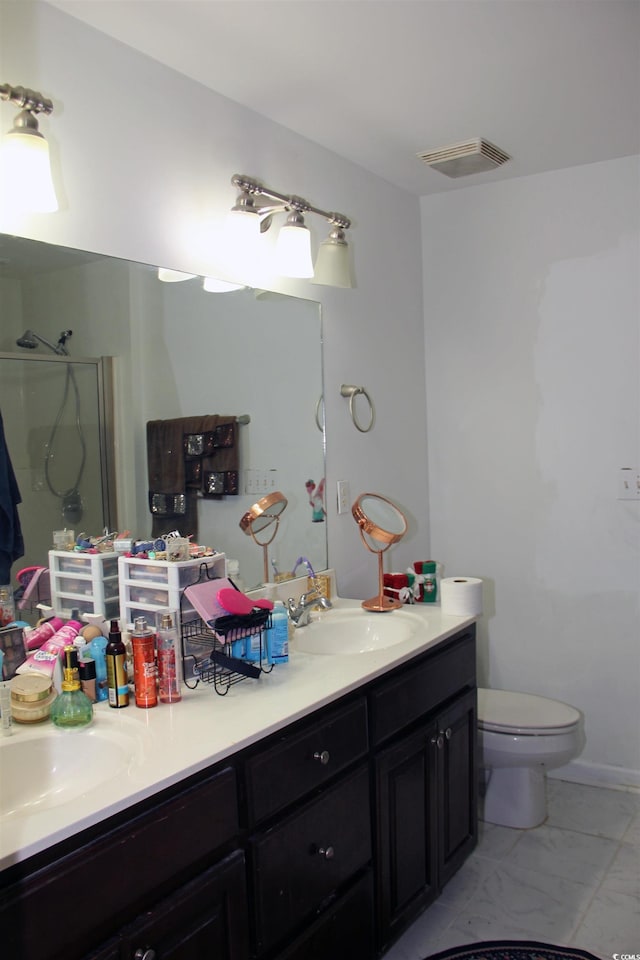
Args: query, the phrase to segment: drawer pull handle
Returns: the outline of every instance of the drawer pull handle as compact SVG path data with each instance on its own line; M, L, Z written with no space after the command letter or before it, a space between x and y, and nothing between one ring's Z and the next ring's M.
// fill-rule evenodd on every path
M327 860L333 859L334 855L334 849L332 846L325 847L318 847L317 853L323 858ZM151 957L150 960L154 960Z
M446 739L449 740L452 738L452 730L451 728L447 728L447 729L445 732Z
M314 759L319 761L323 765L328 765L330 758L330 753L326 750L320 751L315 751L313 755Z
M442 749L444 745L444 737L442 731L437 736L433 736L430 741L432 745L436 746L438 749Z
M152 948L148 947L139 947L135 952L134 956L134 960L156 960L156 953Z

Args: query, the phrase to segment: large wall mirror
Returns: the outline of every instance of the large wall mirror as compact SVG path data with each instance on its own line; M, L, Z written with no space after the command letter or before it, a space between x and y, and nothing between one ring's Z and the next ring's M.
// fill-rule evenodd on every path
M14 565L46 564L54 530L65 528L97 536L108 522L140 539L151 535L152 519L148 504L147 421L214 415L237 416L238 495L198 499L198 541L239 560L241 578L248 589L263 580L263 553L240 529L240 519L260 497L277 488L288 500L269 554L274 572L287 572L302 554L319 570L327 566L326 522L318 504L324 481L325 441L322 413L322 332L320 306L315 302L248 288L224 294L204 291L201 277L179 283L159 282L157 268L0 234L0 405L8 448L23 500L19 510L26 544L26 556ZM113 391L113 423L105 422L100 404L109 402L109 385ZM110 477L116 494L117 514L109 518ZM55 350L63 332L71 330L63 345L69 356ZM35 346L27 344L27 331L35 333Z

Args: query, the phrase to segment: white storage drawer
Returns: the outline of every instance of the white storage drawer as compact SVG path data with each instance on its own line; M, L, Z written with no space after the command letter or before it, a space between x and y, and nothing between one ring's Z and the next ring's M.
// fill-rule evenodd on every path
M118 560L118 572L121 624L125 626L134 622L137 617L144 617L152 624L159 609L168 608L180 611L182 593L185 587L197 582L202 577L217 578L226 576L226 554L216 553L211 556L184 561L169 561L149 560L120 556Z
M75 608L83 613L101 614L110 619L117 617L119 612L118 554L114 552L93 554L51 550L49 554L49 563L51 590L51 604L58 615L68 618Z

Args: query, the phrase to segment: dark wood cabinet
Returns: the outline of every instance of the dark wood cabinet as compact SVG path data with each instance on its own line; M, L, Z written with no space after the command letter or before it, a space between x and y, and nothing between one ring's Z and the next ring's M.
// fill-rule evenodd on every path
M369 799L369 776L367 767L361 766L355 773L351 774L272 828L254 838L251 845L254 878L256 922L256 946L259 954L298 932L301 925L315 914L328 899L371 861L371 833Z
M477 802L475 662L469 658L469 648L473 649L473 637L463 638L441 656L445 662L455 661L467 669L457 675L462 690L446 699L446 708L438 709L439 696L433 689L433 676L419 670L395 677L381 689L378 704L388 704L389 711L379 710L379 717L402 715L407 723L383 723L385 731L392 729L394 736L375 755L376 894L378 942L382 949L392 943L437 895L473 849L477 840ZM421 675L426 683L416 685L416 677ZM401 698L399 702L390 698L390 691Z
M247 905L244 855L237 851L221 863L209 869L140 916L120 934L120 947L119 960L214 960L247 960L249 953L249 921Z
M436 732L435 724L430 723L380 753L375 762L377 839L376 862L378 936L382 945L390 943L437 894L437 849L434 842L437 826L437 796L435 751L431 741Z
M161 793L3 873L0 889L0 919L4 951L13 960L258 960L375 960L437 894L470 853L476 841L476 731L475 628L471 627L332 703Z

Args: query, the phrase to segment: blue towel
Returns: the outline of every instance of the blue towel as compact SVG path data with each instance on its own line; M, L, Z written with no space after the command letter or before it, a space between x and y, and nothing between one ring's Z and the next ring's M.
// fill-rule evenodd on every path
M17 506L22 501L6 443L2 416L0 412L0 584L11 584L11 567L13 562L24 555L24 543Z

